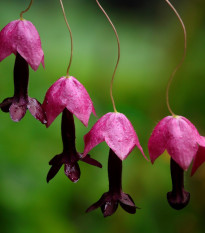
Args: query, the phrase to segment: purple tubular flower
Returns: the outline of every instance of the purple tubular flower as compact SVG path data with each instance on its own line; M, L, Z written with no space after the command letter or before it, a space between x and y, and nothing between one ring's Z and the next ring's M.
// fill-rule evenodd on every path
M24 20L15 20L6 25L1 31L0 34L0 61L1 61L12 53L14 53L16 56L18 52L26 61L31 67L32 69L36 71L41 62L44 68L44 54L41 46L41 42L40 37L35 27L30 21Z
M94 210L100 207L104 217L110 216L115 213L118 207L119 203L123 209L127 212L131 214L137 213L136 212L136 208L135 204L130 196L122 191L122 160L118 158L118 156L110 149L109 155L108 166L109 189L109 191L103 194L99 201L98 201L91 206L85 212L89 212Z
M139 147L138 148L146 159L147 159L140 144L136 133L132 125L125 115L121 113L116 112L112 113L110 112L105 115L98 120L92 128L89 133L84 136L85 147L84 152L84 156L93 148L100 143L104 141L107 143L107 144L121 160L124 160L131 153L135 146Z
M136 211L136 207L131 197L127 194L122 191L122 161L131 153L135 146L137 146L145 158L147 159L144 154L143 150L140 144L136 133L132 125L129 121L124 114L115 112L116 113L108 113L99 119L92 128L89 133L84 136L85 147L83 155L84 156L94 147L101 142L105 141L110 148L108 167L109 187L109 191L103 194L99 201L94 204L85 211L89 212L99 207L101 207L104 217L112 215L117 209L119 203L123 209L129 213L134 214Z
M190 198L190 194L184 190L184 171L186 171L190 165L192 161L200 152L199 147L200 142L201 143L202 139L194 125L187 119L185 117L179 116L174 117L172 116L167 116L160 121L157 125L153 131L148 143L148 147L151 160L152 164L166 149L171 158L171 173L173 186L173 190L167 194L167 198L170 205L174 208L178 210L184 208L188 203Z
M46 119L45 114L42 108L40 103L35 99L28 96L28 91L29 71L28 64L26 60L18 53L17 52L16 57L14 69L14 96L9 98L6 98L0 105L1 110L4 112L9 112L12 120L16 122L20 121L24 116L27 110L28 109L33 116L42 123L44 124L46 123Z
M102 166L99 162L93 159L88 155L87 156L83 158L81 154L76 151L75 142L75 127L74 122L73 115L70 111L65 108L63 111L62 118L61 131L62 135L63 147L63 151L62 153L55 156L49 163L52 166L49 171L47 177L47 182L49 182L57 173L63 164L65 164L64 171L66 175L72 182L76 182L79 180L80 176L80 169L78 163L79 159L80 160L84 162L101 168Z
M67 109L73 114L86 126L88 125L89 118L91 113L95 114L95 110L92 101L89 96L84 86L75 78L71 76L69 77L70 78L62 77L58 80L51 86L47 92L44 100L43 107L46 113L47 119L47 125L45 126L49 127L50 125L55 119L65 108Z

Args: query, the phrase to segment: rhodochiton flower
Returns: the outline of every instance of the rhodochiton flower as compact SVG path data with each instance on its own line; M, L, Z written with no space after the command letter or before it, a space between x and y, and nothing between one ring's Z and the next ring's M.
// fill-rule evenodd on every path
M129 213L134 214L136 211L136 207L131 197L127 194L122 191L122 162L131 152L136 145L146 159L143 151L138 139L137 135L132 125L125 115L121 113L116 112L114 113L108 113L99 119L96 123L92 128L89 133L85 135L84 139L85 143L84 156L94 147L101 142L105 141L110 148L108 164L109 191L103 194L99 201L98 201L88 208L86 212L89 212L96 209L96 208L101 207L102 212L105 217L112 215L117 209L119 203L123 209Z
M41 63L44 67L44 55L43 51L41 47L41 42L40 37L35 27L30 21L24 20L15 20L6 25L1 31L0 34L0 61L1 61L12 53L14 53L16 56L18 52L26 61L32 68L32 69L36 71Z
M75 78L71 76L69 77L62 77L58 80L49 88L47 92L44 100L43 107L46 113L47 119L47 127L51 126L50 125L55 119L65 108L67 109L73 114L86 126L88 125L89 118L91 113L95 114L95 110L91 99L90 98L88 93L83 85Z
M63 164L65 164L65 168L64 170L67 177L73 182L77 182L80 177L80 169L78 163L79 160L98 167L103 167L100 163L93 159L88 155L84 157L83 155L77 152L75 145L75 127L74 123L73 114L87 127L89 119L91 113L95 113L94 107L89 95L83 85L74 77L70 76L71 77L62 77L58 80L49 88L47 92L43 103L43 107L47 118L47 123L46 125L48 128L58 115L62 112L62 123L61 130L63 145L63 152L60 154L55 156L49 163L52 166L47 176L48 183L57 173Z
M1 61L12 53L16 55L14 70L14 97L6 98L0 105L1 110L5 112L10 112L10 115L13 121L17 122L21 120L24 116L28 108L33 116L44 124L46 123L45 115L42 108L40 103L36 99L28 97L28 93L29 71L28 64L36 71L41 62L44 67L44 55L43 51L41 47L41 43L39 35L36 29L32 23L22 19L11 22L2 29L0 33L0 61Z
M180 116L167 116L160 121L157 125L153 131L148 143L148 147L151 160L152 164L166 149L171 158L171 173L173 185L173 190L167 194L167 198L169 203L173 208L177 209L181 209L185 207L188 203L190 198L190 194L184 190L184 171L186 171L195 157L197 158L200 151L199 146L202 142L202 138L193 124L189 120L184 117Z

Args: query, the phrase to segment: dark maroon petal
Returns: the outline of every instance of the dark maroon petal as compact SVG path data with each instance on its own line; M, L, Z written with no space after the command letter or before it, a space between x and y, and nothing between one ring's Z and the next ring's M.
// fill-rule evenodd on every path
M89 207L86 211L86 213L87 213L96 209L100 207L105 203L105 199L106 195L104 193L99 200Z
M110 216L115 213L118 207L118 201L110 200L112 201L108 201L104 203L101 207L101 210L104 216L105 217Z
M9 109L13 101L13 97L8 98L4 99L2 103L0 105L1 110L4 112L9 112Z
M64 169L64 171L66 175L71 181L75 183L79 180L80 176L80 169L78 164L77 162L73 164L72 163L70 164L66 163Z
M12 120L16 122L20 121L24 116L26 114L27 106L25 103L12 103L12 104L9 109L10 115Z
M28 98L29 102L27 108L28 106L28 109L33 116L43 124L46 124L47 123L46 116L41 104L35 99L33 98L28 97L30 98Z
M60 163L58 164L52 165L52 166L49 171L47 175L47 182L48 182L57 174L60 169L62 165L62 163Z
M88 155L82 159L80 160L86 163L97 167L102 168L102 164L96 160L90 157L90 155Z
M49 165L53 165L62 164L62 154L59 154L55 156L49 161Z
M139 209L138 207L136 207L134 202L130 195L123 193L122 192L121 198L119 200L121 207L127 212L131 214L135 214L136 213L136 209L138 208Z
M53 165L52 166L49 171L47 175L47 182L48 182L57 174L61 167L63 163L62 162L62 154L59 154L55 156L50 160L49 165Z

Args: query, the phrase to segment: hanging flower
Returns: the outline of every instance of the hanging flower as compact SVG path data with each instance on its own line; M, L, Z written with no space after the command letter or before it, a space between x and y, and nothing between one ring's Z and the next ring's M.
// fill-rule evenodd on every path
M91 113L95 114L95 110L91 99L90 98L88 93L83 85L75 78L71 76L69 78L63 77L59 79L49 88L47 92L43 103L43 107L46 113L47 119L47 127L51 126L50 125L55 119L65 108L67 109L73 114L86 126L88 125L89 118Z
M24 116L28 108L33 116L44 124L46 123L46 118L40 103L36 99L28 97L28 93L29 71L28 64L36 71L41 62L44 67L44 55L43 51L41 47L41 43L39 35L36 29L32 23L23 19L19 19L11 22L2 29L0 33L0 61L1 61L12 53L16 55L14 70L14 96L5 99L0 105L1 110L4 112L9 112L12 120L16 122L20 121Z
M99 119L96 123L92 128L89 133L85 135L84 139L85 143L84 156L94 147L98 144L104 141L106 142L110 149L108 165L109 191L103 194L99 201L98 201L88 208L86 212L89 212L96 209L96 208L101 207L102 212L105 217L112 215L117 209L119 203L123 209L129 213L134 214L136 211L136 207L131 197L127 194L122 191L122 162L131 152L136 145L146 159L143 151L138 139L137 135L132 125L129 121L124 114L115 112L116 113L108 113Z
M30 21L24 20L15 20L6 25L1 31L0 34L0 62L12 53L14 53L16 56L18 52L26 61L31 67L32 69L36 71L41 63L44 67L44 55L43 51L41 47L41 42L40 37L35 27Z
M84 157L84 156L76 151L75 142L75 126L73 117L73 113L86 127L88 124L89 118L92 111L95 115L95 110L92 102L86 90L82 84L74 77L70 76L71 77L62 77L58 80L49 88L47 92L43 103L43 107L46 115L47 121L46 125L48 128L58 115L62 112L62 125L61 129L63 145L63 152L52 159L49 163L52 166L47 176L47 182L49 182L57 173L63 164L65 164L64 170L67 177L73 182L77 182L80 177L80 169L78 163L79 160L98 167L102 167L102 165L97 161L93 159L88 155Z
M177 209L181 209L185 207L188 203L190 198L190 194L184 190L184 171L186 171L190 165L195 156L197 156L199 147L198 145L201 143L201 137L193 124L189 120L184 117L180 116L167 116L160 121L157 125L153 131L148 143L148 147L151 160L152 164L166 149L171 158L171 173L173 185L173 190L167 194L167 198L169 203L173 208Z

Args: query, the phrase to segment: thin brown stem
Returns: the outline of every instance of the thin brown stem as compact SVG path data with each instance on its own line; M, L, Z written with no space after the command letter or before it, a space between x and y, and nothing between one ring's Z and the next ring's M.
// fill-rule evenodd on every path
M31 0L29 6L26 8L28 9L26 9L20 13L20 19L23 20L23 14L27 12L30 8L33 3L33 0Z
M182 65L184 61L186 56L187 44L187 35L185 26L179 14L174 7L169 1L170 0L165 0L167 3L171 8L172 9L179 20L183 30L184 36L184 50L182 58L172 73L169 79L166 90L166 103L169 111L174 117L175 115L171 109L169 102L169 91L171 83L176 73Z
M67 73L66 76L69 77L69 70L71 66L73 54L73 41L71 29L68 23L65 12L62 0L60 0L60 2L63 14L64 15L64 19L65 21L70 34L71 44L71 52L69 64L67 69Z
M118 56L117 61L112 77L110 87L110 96L112 101L113 107L115 112L117 112L114 100L112 91L113 87L114 78L116 73L117 68L119 63L120 57L120 46L119 37L118 35L115 27L108 15L98 1L99 0L96 0L96 2L101 10L102 10L103 14L105 15L113 29L117 40L118 48Z

